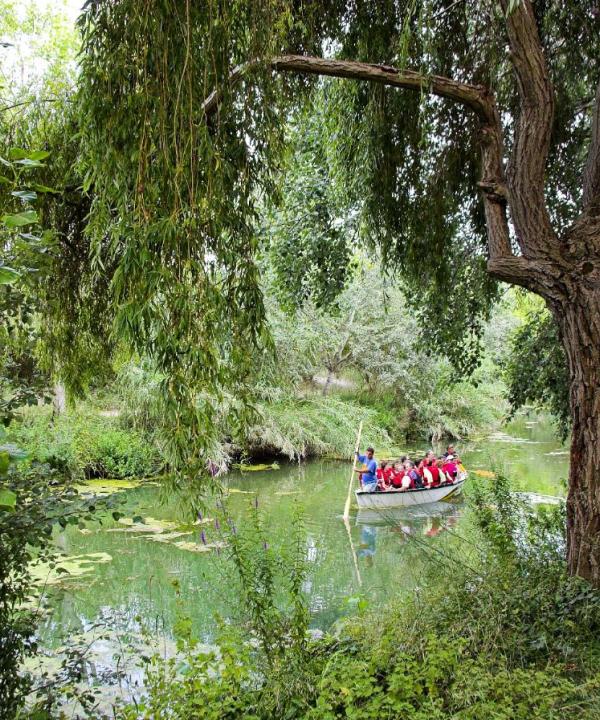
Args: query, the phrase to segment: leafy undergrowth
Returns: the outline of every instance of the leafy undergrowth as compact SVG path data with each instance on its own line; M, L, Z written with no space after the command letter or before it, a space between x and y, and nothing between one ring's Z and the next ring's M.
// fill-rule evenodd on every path
M304 575L302 532L295 532L286 564L281 561L280 551L270 547L258 515L251 536L231 535L232 557L240 578L239 600L247 612L247 627L222 626L218 654L198 654L189 628L180 636L180 656L165 663L158 655L149 663L147 695L134 706L117 709L116 716L122 719L168 717L177 720L198 719L316 720L401 718L405 720L569 720L596 720L600 715L600 593L581 580L570 578L565 574L562 507L535 511L524 508L508 490L508 483L501 475L476 489L471 500L475 532L469 539L446 540L448 552L439 563L432 562L430 575L412 597L381 612L350 619L335 635L309 640L307 604L301 590Z
M21 418L12 422L9 429L10 440L25 449L32 460L46 464L68 479L149 477L158 474L162 465L158 452L137 430L120 426L118 417L103 415L93 405L81 404L76 409L71 409L56 417L52 416L51 408L28 408Z

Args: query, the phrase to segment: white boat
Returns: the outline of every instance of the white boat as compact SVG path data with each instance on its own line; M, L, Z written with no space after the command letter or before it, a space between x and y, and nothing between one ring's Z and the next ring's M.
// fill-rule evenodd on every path
M466 478L466 474L452 484L446 484L435 487L404 490L393 490L378 492L370 492L356 489L355 494L359 509L366 508L381 509L416 506L443 501L457 496L462 491Z

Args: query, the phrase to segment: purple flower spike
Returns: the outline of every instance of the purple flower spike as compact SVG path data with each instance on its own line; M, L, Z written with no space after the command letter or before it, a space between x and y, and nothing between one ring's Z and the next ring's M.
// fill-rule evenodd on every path
M202 521L203 517L202 512L199 510L197 514L197 519L200 521Z
M237 529L235 525L233 524L232 524L231 528L233 535L236 535L237 533Z
M254 505L257 510L258 508L258 495L255 496Z
M205 532L203 529L201 532L201 540L204 545L207 545L207 541L206 537Z
M215 528L216 530L220 530L220 524L218 518L216 518L215 521Z
M268 550L268 546L269 547L267 542L264 542L263 544L263 548L265 551Z

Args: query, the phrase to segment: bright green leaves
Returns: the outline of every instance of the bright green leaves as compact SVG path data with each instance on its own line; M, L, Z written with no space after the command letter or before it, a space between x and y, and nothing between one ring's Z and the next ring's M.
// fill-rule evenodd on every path
M0 285L12 284L20 278L20 273L13 269L9 267L4 266L0 266Z
M7 472L10 465L10 457L9 453L5 450L0 450L0 475L4 475Z
M332 306L344 288L351 270L351 253L356 234L355 211L344 203L344 197L338 192L323 129L325 107L318 97L314 109L299 113L290 129L289 151L282 171L280 201L272 207L264 223L269 257L275 273L278 297L286 309L294 311L309 300L319 307Z
M36 210L29 210L9 215L4 215L1 219L3 224L9 229L13 229L22 227L37 223L38 221L38 216Z
M273 178L268 156L279 154L283 127L276 116L282 100L275 92L270 74L257 71L260 87L233 85L229 79L232 66L274 51L274 28L287 18L288 4L258 3L245 0L232 6L220 3L137 2L123 0L112 5L88 4L85 17L80 100L82 150L89 173L84 183L95 191L88 228L98 275L110 268L111 308L115 317L114 336L135 352L147 355L163 377L165 437L172 466L183 471L186 483L198 484L217 443L217 418L227 413L234 428L243 426L251 412L253 353L262 353L269 342L257 265L257 198L272 192ZM222 91L220 110L207 120L203 102L216 86ZM223 396L230 391L236 402L223 403Z
M16 494L9 489L0 487L0 511L14 511L15 509L17 498ZM0 466L2 461L0 455Z

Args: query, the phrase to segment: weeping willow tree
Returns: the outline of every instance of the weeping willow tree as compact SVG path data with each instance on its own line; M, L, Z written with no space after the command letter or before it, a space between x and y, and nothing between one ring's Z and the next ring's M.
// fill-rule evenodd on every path
M499 280L527 288L543 297L556 321L569 364L572 443L568 506L568 559L570 571L600 583L600 171L599 9L593 1L521 0L369 0L314 2L287 0L89 0L82 15L83 49L79 97L86 186L93 196L88 225L96 270L111 267L110 288L116 335L134 349L151 355L161 370L174 459L192 480L204 469L214 420L227 387L232 422L242 422L251 406L248 356L269 350L258 276L256 218L259 205L276 194L286 118L318 92L328 107L322 124L335 181L361 215L362 238L378 246L385 261L412 287L412 300L431 336L445 348L459 370L468 371L476 361L478 340Z

